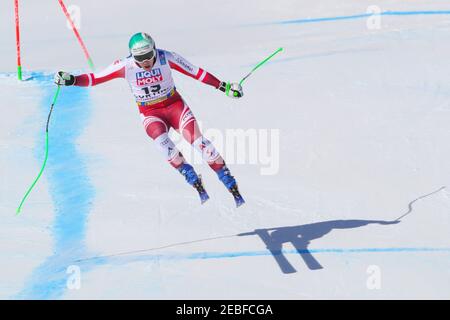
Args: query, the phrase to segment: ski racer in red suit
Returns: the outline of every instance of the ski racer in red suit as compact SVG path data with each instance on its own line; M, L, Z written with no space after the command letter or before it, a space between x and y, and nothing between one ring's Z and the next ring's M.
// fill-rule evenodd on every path
M221 81L208 72L192 64L176 53L156 48L155 43L147 33L136 33L129 41L130 56L116 61L104 70L98 73L88 73L75 76L60 70L55 76L56 85L94 86L118 78L126 79L137 103L144 127L148 136L152 138L169 163L185 177L187 182L195 188L199 193L202 203L209 199L208 195L203 186L201 179L192 166L188 164L182 155L168 135L170 128L176 129L197 151L201 152L203 158L234 197L237 207L245 202L238 190L236 180L231 174L224 161L211 142L201 133L194 115L176 89L172 75L172 69L222 91L228 96L234 98L239 98L243 96L242 87L236 83L229 83Z

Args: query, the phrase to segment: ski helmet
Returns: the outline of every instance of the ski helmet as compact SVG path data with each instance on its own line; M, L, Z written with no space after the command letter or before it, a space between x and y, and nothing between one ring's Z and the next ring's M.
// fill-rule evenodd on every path
M136 33L130 38L129 43L129 49L131 54L136 61L140 62L154 58L156 55L156 50L155 43L151 36L146 33Z

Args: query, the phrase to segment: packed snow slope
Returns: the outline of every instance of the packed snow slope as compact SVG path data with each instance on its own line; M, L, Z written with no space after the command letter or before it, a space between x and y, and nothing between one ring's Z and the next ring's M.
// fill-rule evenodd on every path
M128 54L127 41L134 32L150 32L159 48L174 51L225 81L239 81L252 67L281 46L285 49L246 80L242 100L228 99L223 93L174 71L176 86L197 117L206 136L212 140L223 155L248 203L236 210L232 198L213 172L172 132L179 147L203 178L211 199L202 206L195 191L165 161L144 131L134 100L125 81L117 80L92 88L62 88L50 121L49 158L43 175L28 198L19 216L14 212L41 167L45 152L45 125L55 89L51 76L59 69L77 73L90 71L85 57L57 2L22 0L20 9L22 62L26 81L17 82L13 1L2 3L0 14L0 91L2 114L0 118L0 299L339 299L450 298L450 151L448 145L450 138L450 2L436 0L386 1L349 0L215 1L136 1L78 0L80 31L98 71Z

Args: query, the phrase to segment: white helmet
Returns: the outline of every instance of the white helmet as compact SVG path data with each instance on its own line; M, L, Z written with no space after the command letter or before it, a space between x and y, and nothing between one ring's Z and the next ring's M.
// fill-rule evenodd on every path
M130 52L133 57L137 62L141 62L152 59L156 56L156 48L155 43L151 36L146 33L136 33L130 38L129 43L129 48Z

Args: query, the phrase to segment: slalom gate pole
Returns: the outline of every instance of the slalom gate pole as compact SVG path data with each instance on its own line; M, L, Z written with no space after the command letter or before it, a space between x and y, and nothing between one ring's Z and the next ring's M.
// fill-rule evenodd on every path
M15 26L16 40L17 60L17 72L18 80L22 81L22 71L21 60L20 43L20 39L19 18L19 5L18 0L14 0L15 18Z
M64 0L58 0L59 3L66 17L69 22L76 37L78 41L81 46L87 60L87 62L92 72L93 71L95 70L93 62L85 45L68 11L63 1Z

